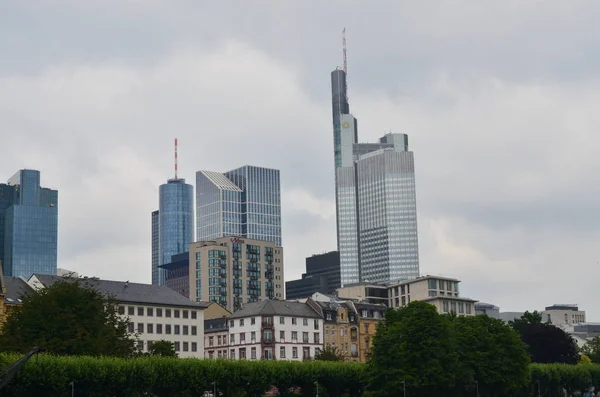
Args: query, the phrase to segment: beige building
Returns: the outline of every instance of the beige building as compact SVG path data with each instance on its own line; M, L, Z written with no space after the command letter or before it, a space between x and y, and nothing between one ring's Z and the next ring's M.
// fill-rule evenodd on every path
M578 306L574 304L554 304L554 305L546 307L542 314L542 319L544 322L548 322L554 325L564 324L565 325L572 325L586 322L586 315L585 311L579 310Z
M198 242L190 244L189 255L190 270L189 274L190 290L190 299L197 301L215 302L233 312L241 308L247 303L256 302L267 299L284 299L283 260L283 249L270 242L236 237L225 237L210 241Z
M316 301L310 298L308 302L324 319L324 347L335 347L340 354L348 361L359 361L359 330L358 317L355 312L355 309L351 302L337 301Z
M229 345L228 340L228 317L222 317L224 318L209 319L204 321L204 331L205 339L204 344L205 348L204 353L204 358L212 359L215 358L228 358L228 349Z

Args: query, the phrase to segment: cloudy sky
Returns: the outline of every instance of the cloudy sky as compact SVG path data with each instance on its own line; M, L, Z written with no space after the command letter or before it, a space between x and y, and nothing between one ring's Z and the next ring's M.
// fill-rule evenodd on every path
M371 142L387 131L408 133L416 163L421 272L461 278L463 295L499 305L502 310L540 309L554 303L579 303L591 320L600 321L600 308L595 305L596 281L600 273L600 111L600 27L597 23L598 1L377 1L311 1L75 0L1 1L0 7L0 180L5 180L22 167L42 170L42 184L59 190L59 267L105 278L150 282L150 212L158 207L158 185L172 176L172 140L180 140L180 174L192 182L197 169L224 171L246 164L278 168L282 177L283 231L287 280L301 276L306 256L335 249L335 222L329 73L341 63L341 29L347 27L350 111L359 119L359 140Z

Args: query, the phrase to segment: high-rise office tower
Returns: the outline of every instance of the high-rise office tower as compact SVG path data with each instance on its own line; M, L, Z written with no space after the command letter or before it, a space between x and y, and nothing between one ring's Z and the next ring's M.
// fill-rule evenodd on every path
M236 236L257 240L272 242L280 247L282 243L281 228L280 170L251 166L246 166L224 173L209 171L198 171L196 175L196 205L197 227L197 241L203 241L214 240L221 237Z
M160 265L159 256L159 211L157 210L152 212L151 217L151 232L152 268L152 285L159 285L159 272L160 268L158 266Z
M193 186L185 183L185 179L177 178L177 140L175 140L175 177L159 187L159 210L152 213L152 236L153 240L152 253L152 284L165 285L165 270L159 266L170 263L173 255L187 252L190 244L194 241L194 219L193 196ZM155 239L158 233L158 262L153 258L156 253ZM155 222L158 217L158 226Z
M342 285L366 281L379 282L405 278L416 278L419 274L419 270L414 163L413 153L408 150L408 137L404 134L387 134L377 143L358 143L357 120L350 114L347 97L346 70L337 69L331 73L332 89L332 105L336 194L337 236L340 255L341 279Z
M29 277L32 273L50 274L55 275L57 271L58 199L58 191L40 187L40 172L36 170L20 170L4 184L0 184L0 261L2 261L4 275L16 277Z

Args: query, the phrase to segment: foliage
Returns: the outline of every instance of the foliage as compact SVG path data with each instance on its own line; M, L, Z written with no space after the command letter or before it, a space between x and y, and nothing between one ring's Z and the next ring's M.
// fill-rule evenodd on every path
M536 312L531 313L527 312L519 319L509 322L509 325L520 334L522 341L528 346L528 350L532 361L538 363L555 363L576 364L579 358L576 344L572 337L563 330L548 323L541 323L541 315Z
M585 354L581 354L579 360L578 364L584 365L593 363L592 362L592 360Z
M149 352L151 356L170 357L177 357L177 354L175 350L174 343L166 340L154 341Z
M596 337L588 342L582 347L581 352L586 355L590 358L592 362L596 363L600 363L600 337Z
M0 336L0 351L26 353L36 346L47 352L59 355L119 356L128 357L134 353L134 340L130 338L127 331L128 321L118 315L115 303L90 286L75 279L66 279L57 282L33 295L24 298L21 307L16 308L8 318L2 329Z
M329 345L324 347L324 348L315 354L315 360L324 361L344 361L344 357L339 351L337 347Z

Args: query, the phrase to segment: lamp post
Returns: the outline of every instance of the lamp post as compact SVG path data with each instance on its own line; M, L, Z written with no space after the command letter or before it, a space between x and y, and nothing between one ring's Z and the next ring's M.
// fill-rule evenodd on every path
M538 397L542 396L541 395L541 385L539 380L539 378L536 382L538 386Z
M403 385L403 397L406 397L406 383L403 379L402 383Z
M213 383L212 381L213 387L213 397L217 397L216 390L216 381L214 381Z
M477 397L479 397L478 381L476 379L475 383L476 385L476 389Z
M319 397L319 388L318 381L315 381L314 383L316 386L316 397Z

